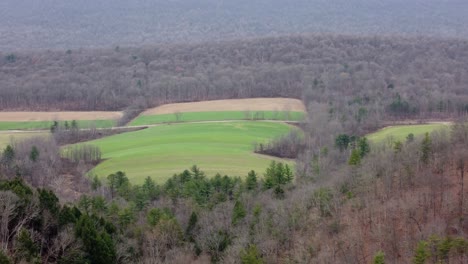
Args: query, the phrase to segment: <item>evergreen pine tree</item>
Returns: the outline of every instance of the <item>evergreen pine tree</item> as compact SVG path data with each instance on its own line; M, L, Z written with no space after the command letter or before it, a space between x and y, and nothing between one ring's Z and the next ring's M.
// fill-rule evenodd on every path
M33 146L30 153L29 157L31 161L36 162L39 157L39 151L37 147L35 146Z
M374 257L373 264L385 264L385 256L384 252L380 251L378 251Z
M428 246L427 242L423 241L420 241L416 249L415 254L413 258L413 263L416 264L424 264L426 260L430 257L430 252L429 254Z
M243 252L241 252L241 263L244 264L263 264L264 262L260 254L260 253L255 245L249 245L247 249L243 250Z
M187 226L185 234L186 236L188 241L193 242L194 242L193 233L194 230L197 224L198 220L198 215L195 213L197 212L192 212L191 216L190 216L188 225Z
M92 178L91 186L93 190L95 190L99 189L102 185L101 181L100 180L97 175L93 175L95 176Z
M255 171L251 170L248 174L246 180L246 186L247 190L255 190L257 187L257 177Z
M244 205L238 199L235 204L233 210L232 223L235 225L242 219L246 216L246 211Z
M289 165L286 164L284 167L284 169L285 179L286 183L291 183L294 178L293 172L292 171L289 166Z
M78 128L78 124L76 120L72 120L71 125L71 129L73 130L77 130Z
M351 155L349 159L348 164L352 166L359 166L361 162L361 155L359 150L358 149L354 149L351 153Z
M366 137L365 137L358 139L358 147L361 158L365 157L370 151L370 146Z
M432 141L430 138L429 133L426 133L424 138L421 144L421 161L425 164L427 165L429 163L430 157L432 150Z
M7 255L2 251L4 250L0 250L0 264L10 264L11 262Z
M158 187L153 180L149 175L145 180L142 186L143 192L148 196L146 197L150 200L154 200L158 198L160 192Z
M2 155L2 159L3 163L7 164L8 166L12 162L15 156L15 152L12 146L11 145L7 145L7 146L4 150Z

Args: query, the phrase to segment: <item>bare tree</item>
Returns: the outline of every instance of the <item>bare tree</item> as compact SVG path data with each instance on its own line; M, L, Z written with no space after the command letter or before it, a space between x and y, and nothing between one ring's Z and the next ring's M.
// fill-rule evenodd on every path
M0 214L1 218L0 227L0 235L1 241L0 239L2 250L7 253L9 242L10 236L13 230L11 230L11 223L17 215L17 211L19 199L15 194L10 191L0 191Z

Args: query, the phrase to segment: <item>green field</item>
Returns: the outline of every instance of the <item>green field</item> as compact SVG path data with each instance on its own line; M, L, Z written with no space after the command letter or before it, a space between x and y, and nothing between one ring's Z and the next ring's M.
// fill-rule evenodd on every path
M222 111L218 112L190 112L180 113L178 117L176 114L147 115L141 115L131 122L130 125L146 125L163 123L178 122L208 121L231 120L272 120L295 121L300 121L304 119L305 115L303 112L289 112L287 113L283 111L254 111L250 112L236 111Z
M449 126L445 124L423 124L419 125L403 125L386 127L374 133L368 135L367 137L370 141L375 142L382 142L389 139L395 140L399 140L404 141L408 135L408 134L412 133L416 137L423 135L428 132L429 133L434 132L432 131L439 129L446 128Z
M52 121L37 121L15 122L10 122L0 121L0 130L40 130L49 129L53 123ZM115 120L81 120L77 122L79 128L89 128L93 127L100 128L109 128L115 126ZM63 126L65 121L59 121L59 125ZM69 125L72 121L68 121Z
M235 176L245 176L251 168L262 175L273 158L253 153L253 142L265 142L272 138L282 135L295 128L283 123L241 121L237 122L219 123L177 124L163 125L134 132L126 133L88 142L86 143L99 146L103 154L104 161L89 173L103 177L120 170L126 172L128 177L135 183L142 183L145 177L150 176L160 183L165 181L175 173L179 173L193 165L197 165L210 176L220 173Z

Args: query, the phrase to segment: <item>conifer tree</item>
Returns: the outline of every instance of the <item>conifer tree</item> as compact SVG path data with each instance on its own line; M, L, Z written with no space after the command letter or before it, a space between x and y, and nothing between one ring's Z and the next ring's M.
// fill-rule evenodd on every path
M348 164L352 166L359 166L361 162L361 155L359 150L358 149L354 149L351 153L351 155L349 159Z
M432 150L432 141L429 135L429 133L426 133L424 138L421 144L421 161L425 164L427 165L429 163L430 157Z
M257 177L255 171L251 170L248 174L246 180L246 186L247 190L255 190L257 187Z
M232 223L235 225L246 216L246 211L244 205L238 199L235 204L233 210Z

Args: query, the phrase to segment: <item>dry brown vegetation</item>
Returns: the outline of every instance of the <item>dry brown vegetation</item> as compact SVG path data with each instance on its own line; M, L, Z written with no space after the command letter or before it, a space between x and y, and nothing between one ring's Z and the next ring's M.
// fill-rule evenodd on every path
M249 98L247 99L240 99L218 100L195 102L168 104L159 106L155 108L149 109L143 112L142 115L172 114L178 112L182 113L185 112L204 112L227 111L282 111L286 110L288 111L305 112L305 106L301 100L288 98Z
M302 98L307 108L310 101L332 105L332 111L342 112L359 122L374 125L389 118L444 118L465 115L468 111L467 83L468 43L464 40L447 40L424 38L330 36L323 35L301 36L241 40L218 43L190 44L168 46L164 45L141 48L132 48L38 52L18 52L12 57L4 53L0 53L0 110L114 110L133 109L129 119L143 109L169 103L177 102L266 97L279 97Z
M83 175L100 156L98 149L91 147L78 148L69 156L74 162L60 158L55 140L27 141L13 145L16 156L5 150L2 154L0 178L10 179L19 176L33 185L57 190L67 200L72 200L81 192L91 196L82 196L77 206L82 213L77 225L85 223L88 229L106 221L108 226L91 234L107 234L107 242L96 255L107 259L95 263L175 263L198 262L242 263L246 257L265 263L370 263L379 250L385 253L385 263L409 263L414 261L421 241L447 241L451 243L426 246L423 263L466 263L468 255L467 189L468 157L468 126L465 120L459 120L449 130L439 131L425 137L368 146L362 153L360 143L366 133L389 121L425 118L454 120L468 115L468 74L468 42L461 40L442 40L419 38L399 38L324 36L300 36L196 45L161 46L142 49L30 53L22 53L14 60L0 62L0 108L5 109L23 108L27 105L34 109L122 109L127 106L126 119L130 119L146 107L175 102L257 97L286 97L302 98L308 112L301 137L291 135L266 145L270 150L297 156L294 177L291 170L274 164L264 172L252 172L244 178L220 176L208 178L195 166L174 176L163 185L158 186L148 177L142 186L132 185L123 171L111 174L101 183L97 177L90 182ZM19 258L17 230L9 228L21 218L10 219L11 210L5 210L2 246L7 255ZM30 222L28 229L38 234L41 251L35 254L47 261L59 236L39 227L27 217L22 218ZM98 249L95 245L85 248L87 240L76 237L78 252L86 258ZM10 191L0 191L6 209L15 207L15 196ZM337 140L344 135L356 139L342 148ZM47 223L66 233L68 229L43 219ZM71 133L65 140L78 140ZM74 191L64 192L63 183ZM39 156L34 155L33 146L38 148ZM48 93L38 94L45 86ZM449 241L458 238L456 245ZM95 239L96 244L106 239ZM301 148L291 148L295 144Z
M348 161L352 149L340 150L332 144L334 137L330 132L340 133L336 121L328 117L319 128L305 130L307 147L298 159L294 183L279 185L280 189L267 189L267 181L259 180L251 189L249 184L238 179L220 176L210 183L196 167L184 172L162 186L153 186L152 199L144 200L139 195L152 185L132 186L125 177L105 187L81 176L99 156L99 150L91 147L76 148L71 155L73 162L59 158L57 146L53 140L31 139L14 145L15 155L11 160L5 151L2 156L1 173L9 178L19 175L33 185L54 189L63 199L71 201L86 192L94 197L82 197L78 205L84 216L97 214L119 228L118 233L112 235L116 262L171 263L197 262L241 263L248 249L254 246L253 257L266 263L370 263L379 250L384 252L386 263L409 263L414 259L419 241L441 241L447 238L466 238L468 231L467 175L468 171L468 124L457 123L448 130L435 132L425 138L403 143L388 142L372 146L371 152L355 165L350 165ZM441 259L464 264L468 256L468 242L461 244L439 244L424 249L430 252L424 263L437 263ZM0 191L6 208L16 204L9 199L10 192ZM314 107L316 116L309 116L309 126L321 119L319 107ZM7 248L16 248L17 237L13 237L2 244ZM53 250L49 243L43 242L44 258ZM37 146L40 154L34 160L31 156L31 146ZM139 255L129 254L129 249L142 251ZM16 223L13 219L3 217L9 222ZM54 236L41 231L44 237ZM78 250L86 250L78 244ZM6 228L8 232L19 232ZM112 176L125 174L119 172Z
M377 1L367 0L291 0L286 2L282 0L243 0L229 1L207 0L192 1L142 0L102 0L98 2L90 0L75 1L33 0L2 0L0 4L0 8L3 12L0 18L0 50L43 49L106 48L112 45L129 46L151 45L155 43L181 43L233 39L248 37L269 36L308 32L324 32L369 35L389 35L393 34L442 36L447 37L468 37L467 3L462 0L414 0L410 1L402 0Z
M82 120L107 120L118 119L122 117L122 112L109 112L101 111L79 112L67 112L63 111L51 112L0 112L0 121L16 122L29 121L59 121Z

